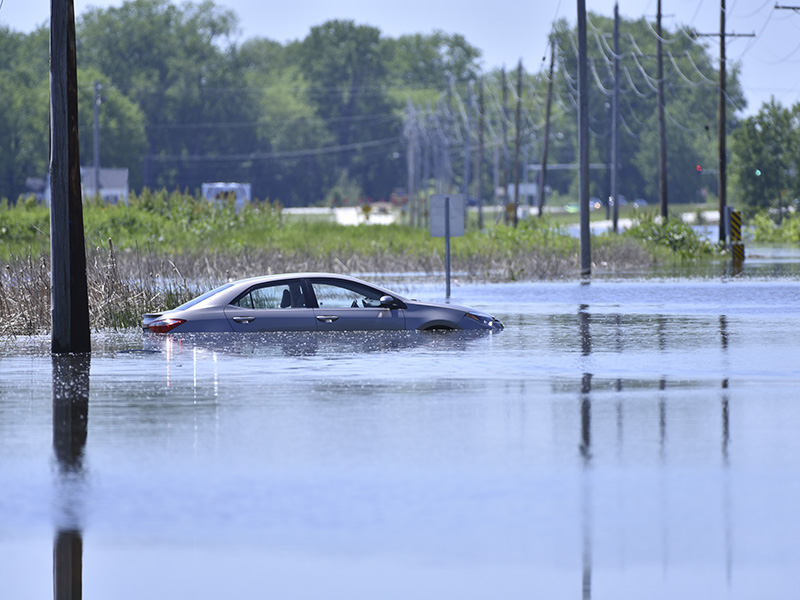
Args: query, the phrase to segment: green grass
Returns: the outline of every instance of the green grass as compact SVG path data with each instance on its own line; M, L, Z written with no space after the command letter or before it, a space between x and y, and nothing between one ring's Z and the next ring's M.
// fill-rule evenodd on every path
M323 219L294 218L284 213L279 205L254 204L237 213L232 206L213 207L205 201L179 193L148 192L132 197L129 206L90 202L83 205L87 247L87 268L92 324L95 329L136 327L142 313L170 308L223 281L267 273L317 271L374 274L403 272L440 273L444 271L444 240L431 237L428 230L401 224L345 226ZM552 279L577 276L579 241L567 232L568 221L556 216L522 220L516 228L487 218L484 232L474 228L451 242L451 268L462 276L488 281ZM0 336L46 332L50 319L49 210L33 202L20 202L16 206L0 205ZM714 248L677 219L664 222L646 215L624 234L593 236L592 255L596 267L605 271L638 270L656 264L683 264L713 256Z
M794 212L784 212L780 225L778 225L776 216L766 211L760 211L753 216L751 220L753 226L754 240L759 243L772 244L796 244L800 243L800 213Z

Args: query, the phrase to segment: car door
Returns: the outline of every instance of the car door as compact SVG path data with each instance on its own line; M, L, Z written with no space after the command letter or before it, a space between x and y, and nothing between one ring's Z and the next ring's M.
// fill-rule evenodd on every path
M317 306L314 310L317 331L405 330L405 309L381 307L380 299L385 293L357 282L336 279L314 278L310 282Z
M305 283L301 280L285 280L256 285L242 294L226 307L224 311L227 321L234 332L304 331L316 331L314 309L307 307Z

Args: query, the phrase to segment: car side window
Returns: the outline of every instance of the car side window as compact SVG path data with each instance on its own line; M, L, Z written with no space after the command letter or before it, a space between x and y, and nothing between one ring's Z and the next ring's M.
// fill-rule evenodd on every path
M274 309L306 307L305 301L300 282L283 283L273 283L253 288L233 302L232 305L251 309Z
M322 308L345 308L380 307L380 293L376 290L359 285L355 283L337 284L329 282L313 282L313 287L319 307Z

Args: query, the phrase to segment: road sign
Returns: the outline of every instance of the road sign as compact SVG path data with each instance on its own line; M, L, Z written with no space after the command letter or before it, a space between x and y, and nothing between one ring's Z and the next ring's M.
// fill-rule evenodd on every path
M435 194L430 197L430 229L432 237L445 237L446 293L446 299L450 298L450 238L456 236L464 236L465 230L465 206L463 194Z
M465 230L465 204L463 194L435 194L430 196L429 211L430 209L430 231L432 237L459 237L464 236ZM447 230L447 222L445 218L446 212L449 213L449 236Z

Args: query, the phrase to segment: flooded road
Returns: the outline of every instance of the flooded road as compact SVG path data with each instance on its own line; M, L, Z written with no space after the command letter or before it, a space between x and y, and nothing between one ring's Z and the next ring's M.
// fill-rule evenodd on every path
M304 334L144 336L139 331L94 334L92 358L50 358L48 338L17 338L0 345L0 576L3 598L45 598L80 591L86 599L261 598L739 598L792 596L800 560L800 401L800 277L760 273L748 278L602 279L589 283L454 284L452 300L494 313L507 325L500 334ZM441 300L441 284L400 282L398 291L426 300Z

